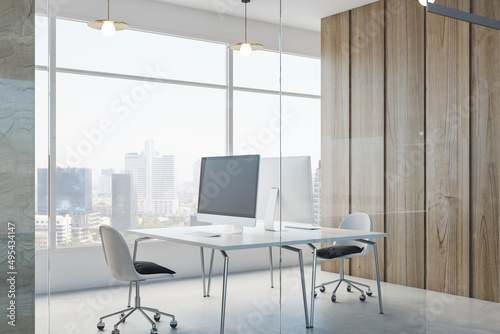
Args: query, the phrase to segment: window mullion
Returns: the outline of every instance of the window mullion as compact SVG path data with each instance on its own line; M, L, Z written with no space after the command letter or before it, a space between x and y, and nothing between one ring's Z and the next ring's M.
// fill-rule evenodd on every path
M233 84L233 52L228 48L226 52L227 66L227 97L226 106L227 110L226 123L227 138L226 145L226 149L227 155L233 155L234 132L234 123L233 100L233 95L234 91Z

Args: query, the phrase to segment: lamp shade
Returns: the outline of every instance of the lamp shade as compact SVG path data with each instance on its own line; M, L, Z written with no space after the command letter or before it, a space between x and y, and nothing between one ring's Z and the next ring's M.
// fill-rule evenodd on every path
M106 20L95 20L87 23L88 26L94 29L101 30L105 22L109 22L112 23L115 28L115 31L120 31L129 29L130 27L127 23L118 21Z
M237 43L229 45L229 49L236 51L241 51L242 46L245 45L246 47L246 45L250 46L252 52L253 51L263 50L263 45L256 43L246 43L242 42L244 43Z
M120 31L125 30L130 28L130 26L126 23L118 21L114 21L109 19L109 0L108 0L107 17L107 19L103 19L97 20L92 21L87 24L89 27L94 29L101 30L104 36L110 37L113 36L116 31Z
M261 50L263 49L263 45L256 43L251 43L247 42L247 14L246 5L251 1L249 0L242 0L242 3L244 3L245 7L244 23L245 27L244 36L244 42L240 43L236 43L229 45L229 49L233 50L234 51L240 51L241 56L248 56L250 55L252 51L256 51Z

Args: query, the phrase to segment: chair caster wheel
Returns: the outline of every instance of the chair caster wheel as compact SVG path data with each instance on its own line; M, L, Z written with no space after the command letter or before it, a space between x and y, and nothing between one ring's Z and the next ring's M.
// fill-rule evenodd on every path
M122 312L120 315L120 320L124 318L125 316L124 312L123 314ZM127 321L125 320L121 321L123 322Z
M336 295L334 292L331 297L331 301L334 302L336 302Z
M157 328L153 328L150 330L150 334L158 334L158 332Z
M321 286L319 290L321 291L319 292L325 292L326 290L325 286Z
M366 293L368 296L372 296L372 292L370 289L366 291Z
M170 323L171 328L176 328L178 323L177 322L176 320L172 320Z
M114 329L112 332L112 334L120 334L120 333L119 329Z
M362 296L361 294L359 298L360 300L360 301L364 302L366 299L366 297L363 293Z
M351 285L348 285L346 289L347 289L348 292L351 292L352 288L351 289Z
M100 322L97 323L97 327L99 330L103 330L105 326L105 323L104 323L100 321Z
M161 317L161 315L157 313L155 313L153 317L156 322L159 322Z

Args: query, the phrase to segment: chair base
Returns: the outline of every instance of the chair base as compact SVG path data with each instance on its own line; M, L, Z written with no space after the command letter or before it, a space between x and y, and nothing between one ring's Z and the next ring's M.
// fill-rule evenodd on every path
M372 289L367 285L357 282L351 280L343 279L338 279L331 281L322 283L314 288L319 288L321 292L325 292L326 290L325 285L331 284L337 282L338 282L333 292L332 291L332 296L331 298L334 303L336 300L336 293L339 287L342 282L346 282L348 284L347 289L348 292L351 292L351 288L354 288L360 292L360 297L358 298L362 301L366 300L365 292L360 288L356 285L360 285L363 286L367 288L366 293L366 295L370 296L374 293L370 290Z
M364 302L366 299L365 293L362 289L358 287L358 285L367 288L366 295L371 296L373 293L368 285L358 282L352 280L344 279L343 260L342 258L341 263L340 278L330 281L322 283L314 288L316 289L319 288L321 292L325 292L326 290L325 286L331 284L338 282L335 288L332 293L332 302L336 302L336 293L339 287L342 282L346 282L348 284L347 289L348 292L351 292L351 289L354 288L360 292L360 296L359 299Z
M118 327L121 323L125 322L128 317L133 313L138 310L150 323L152 327L150 331L151 334L157 334L158 332L155 321L160 321L161 315L167 316L171 318L170 325L172 328L176 328L178 324L173 314L166 313L159 310L155 308L146 307L140 305L139 288L139 283L140 282L136 281L136 290L135 307L128 307L122 310L101 317L97 326L98 330L103 330L105 326L103 319L119 314L120 314L120 320L115 324L113 329L112 334L120 334ZM154 321L144 312L147 311L154 313Z

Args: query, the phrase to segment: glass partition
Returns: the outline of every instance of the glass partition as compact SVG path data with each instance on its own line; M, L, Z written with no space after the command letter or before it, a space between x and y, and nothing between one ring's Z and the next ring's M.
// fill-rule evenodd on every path
M492 181L487 175L497 174L490 168L498 163L498 111L500 87L500 72L498 67L500 56L500 7L498 2L478 0L468 2L436 1L433 7L429 4L427 10L428 20L426 36L429 43L428 56L429 62L427 82L427 89L442 95L430 94L427 104L427 111L430 115L427 139L436 149L427 154L432 167L439 166L446 160L451 162L450 167L460 172L451 175L446 168L438 167L431 180L442 179L442 185L457 184L458 188L453 189L458 202L449 203L448 194L434 183L429 187L433 195L429 202L429 220L431 227L452 226L457 236L464 236L463 246L470 250L465 258L452 257L449 263L465 263L465 270L459 271L453 281L459 283L456 289L443 289L448 293L464 295L483 300L500 302L500 298L485 280L489 271L498 269L484 249L498 250L498 243L485 236L491 228L497 229L500 223L491 210L497 210L499 204L491 190ZM449 208L450 212L461 212L459 220L453 223L439 215L441 208ZM431 253L430 262L442 265L443 259ZM434 278L428 281L429 288L436 289L440 282ZM450 60L444 68L436 59L445 56ZM435 249L441 241L435 237L430 240L430 245ZM439 39L442 35L447 36L446 40ZM440 109L441 117L434 113ZM448 86L443 85L445 79L449 82ZM462 202L467 209L462 211ZM460 195L463 190L467 195ZM450 47L455 48L451 54ZM447 155L453 159L448 160Z
M36 204L38 201L48 197L49 184L47 179L41 181L36 170L48 168L49 162L49 78L47 69L49 62L49 51L50 47L49 40L48 0L36 0L34 18L35 52L35 120L34 126L35 134L35 163L33 173L35 177L35 185L33 197L35 201L34 241L35 251L35 273L34 277L35 293L34 307L35 315L35 334L50 334L50 328L49 321L50 317L49 272L49 258L50 236L49 217L47 212L40 213Z
M125 4L111 2L111 16L129 23L131 28L108 38L86 23L104 17L106 1L91 0L83 6L77 1L37 0L35 22L36 147L35 160L36 333L86 333L95 331L101 316L126 307L130 286L113 278L106 265L98 226L109 225L117 229L133 251L135 238L148 229L162 229L164 236L140 243L138 257L176 270L174 279L149 279L141 291L143 302L176 314L178 333L308 333L312 327L319 332L350 332L367 328L394 333L422 333L454 322L464 296L499 303L498 278L489 271L497 260L498 201L496 181L498 159L499 31L432 13L432 4L415 0L366 0L350 2L216 1L129 1ZM244 227L241 235L218 234L216 239L196 239L181 243L185 227L203 231L212 227L197 216L203 157L260 154L260 166L254 227ZM344 219L356 212L367 213L369 225L352 227L379 232L375 243L348 244L351 258L342 262L330 254L335 238L321 237L350 222ZM472 14L492 21L500 19L499 6L488 0L457 1L435 0L439 12ZM465 321L486 332L495 326L496 303L488 303L474 309ZM147 321L135 315L119 327L133 333L152 329ZM264 46L247 56L228 47L247 38ZM212 194L224 190L224 174L212 173ZM154 322L160 332L171 331L167 315ZM110 331L120 318L120 313L106 321L105 331ZM346 279L340 286L327 284L339 278Z
M306 39L290 38L297 6L283 2L281 150L282 155L309 155L313 161L311 171L315 216L325 234L331 228L346 228L357 211L369 214L372 231L381 233L372 244L320 242L312 243L319 253L315 279L311 248L303 247L310 323L316 331L375 331L397 333L429 333L445 327L460 331L460 327L449 326L449 320L460 318L461 303L476 302L497 312L500 297L496 288L498 282L496 260L488 253L498 254L498 244L488 233L497 234L499 223L495 213L498 207L496 183L498 156L498 144L499 49L499 31L495 29L500 13L497 2L484 0L459 1L436 0L431 2L412 0L351 1L351 8L313 4L314 15L305 7L299 9L302 27L307 26L308 15L316 16L316 27L308 26L312 36ZM302 309L301 276L297 266L283 266L282 328L291 332L300 326L303 319L297 316ZM287 79L297 77L296 68L309 68L302 58L295 66L287 64L287 53L295 56L301 46L309 56L306 62L315 62L312 53L316 52L320 78L315 82L314 70L307 71L307 85L307 90L287 83ZM464 317L461 321L477 331L490 326L482 323L499 322L482 311ZM284 247L281 260L297 256ZM353 246L347 254L339 251L346 245ZM397 300L406 305L405 309L394 307ZM389 321L389 313L403 321ZM291 120L286 117L288 111L297 118ZM281 178L286 179L286 170L282 170ZM367 320L374 326L367 330ZM318 47L310 47L315 39Z
M100 31L90 28L87 23L105 16L106 1L91 1L83 8L75 1L50 1L43 7L37 6L36 77L37 92L36 109L37 160L36 165L37 324L36 333L94 332L100 317L127 305L128 285L113 278L106 266L99 227L107 224L117 229L129 244L131 251L137 236L127 231L133 229L204 227L207 223L198 220L197 209L202 157L258 153L263 157L280 158L280 19L277 9L271 19L265 17L267 5L248 4L248 37L264 45L264 50L253 52L250 57L242 57L239 52L229 50L228 46L244 37L244 3L233 2L223 11L218 7L173 2L133 1L127 5L110 2L111 15L130 24L130 30L116 31L113 37L105 37ZM230 257L227 317L221 317L221 283L224 270L220 252L216 251L212 269L209 247L201 251L206 273L200 273L200 247L158 240L141 243L137 256L175 269L175 280L158 279L144 285L143 298L161 304L165 311L175 313L181 331L214 333L225 332L249 332L269 327L274 332L280 332L279 293L273 301L273 310L265 315L266 323L252 323L255 304L247 304L251 318L242 318L235 313L238 297L237 286L253 284L252 272L256 271L265 278L256 287L266 301L269 294L269 249L261 247L243 252L228 252ZM303 62L311 69L297 70L288 82L290 104L317 107L317 86L310 85L317 75L317 63L310 64L309 58L294 55L288 60L294 66ZM296 110L291 105L288 113L290 133L303 120L308 131L312 131L301 108ZM147 321L135 315L123 323L124 330L134 332L152 329ZM275 277L274 286L279 287L279 244L275 243L273 253ZM204 298L207 278L209 269L213 275L212 298ZM160 331L170 330L169 321L162 316L162 322L155 322ZM105 331L111 331L120 314L106 321ZM287 154L302 154L304 147L294 146ZM192 306L200 304L199 316L191 317ZM185 288L190 284L196 286L188 297ZM269 8L278 9L280 1L273 1ZM254 230L264 228L260 217Z

